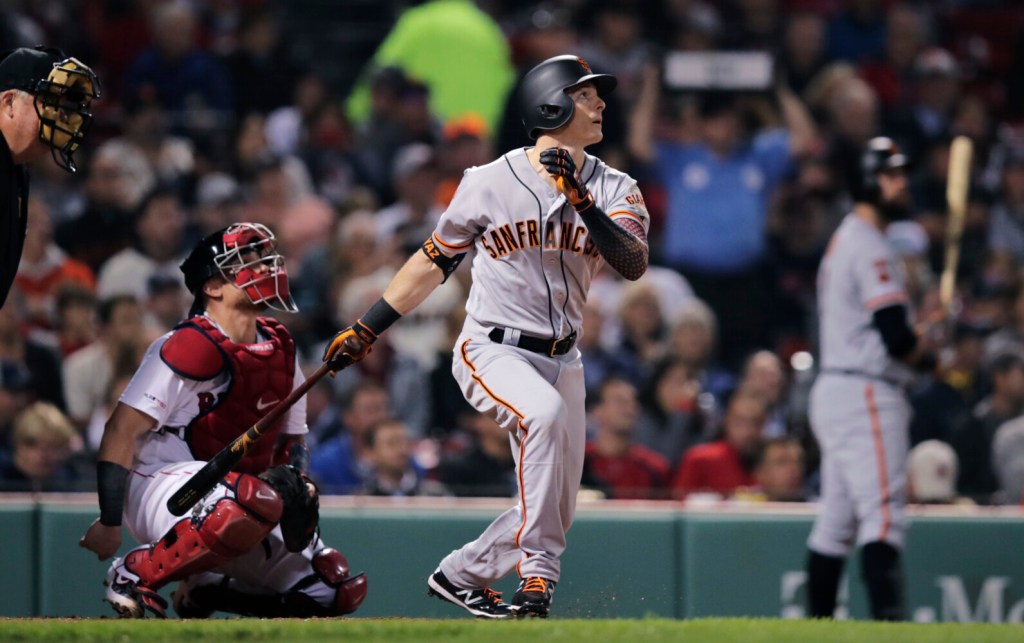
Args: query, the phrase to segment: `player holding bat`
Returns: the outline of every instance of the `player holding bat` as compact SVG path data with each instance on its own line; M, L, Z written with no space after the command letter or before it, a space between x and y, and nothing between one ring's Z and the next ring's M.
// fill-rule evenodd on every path
M270 230L259 224L238 223L202 239L181 267L195 300L188 319L152 344L105 427L97 464L100 515L79 543L106 561L121 547L121 521L140 546L112 562L106 578L106 598L121 617L165 616L166 603L157 590L174 581L181 581L173 597L179 617L207 617L215 610L262 617L334 616L353 612L363 601L367 588L365 574L351 576L345 556L324 544L317 535L318 505L316 489L304 472L308 464L304 400L299 398L199 501L188 516L180 518L168 511L167 500L210 460L304 383L292 338L281 322L259 315L266 307L294 313L285 267Z

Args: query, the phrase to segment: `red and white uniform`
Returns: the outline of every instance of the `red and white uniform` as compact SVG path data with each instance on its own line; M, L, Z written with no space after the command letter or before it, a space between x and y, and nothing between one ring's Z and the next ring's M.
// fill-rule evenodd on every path
M157 425L141 439L129 479L123 524L138 543L156 542L181 519L168 512L166 504L171 495L205 464L192 453L198 443L208 450L214 447L196 434L206 428L201 421L216 415L232 391L244 387L245 380L261 378L260 363L268 369L283 362L281 354L269 355L273 351L288 351L286 357L294 367L291 386L284 394L305 381L293 349L273 337L269 323L279 330L284 328L271 320L260 319L257 344L235 346L235 350L261 357L239 375L227 355L222 355L214 342L197 334L194 326L182 327L157 339L148 349L141 365L119 401L153 418ZM266 540L271 546L270 557L261 547L232 560L217 571L231 577L240 589L268 589L282 594L311 573L310 560L324 545L318 537L305 550L293 555L284 546L279 527L275 527ZM276 429L283 434L306 434L306 405L303 397L286 412ZM223 482L195 506L192 516L209 512L217 501L235 493L234 488ZM261 415L283 397L257 394L251 398L252 412ZM261 468L253 466L250 454L241 469L256 474L270 466L269 455ZM210 337L216 337L219 328L210 318L192 318L211 329ZM233 438L245 431L252 424L243 417L238 421ZM272 428L260 443L272 449L276 437ZM324 586L324 597L333 596L333 590ZM169 361L168 341L175 350ZM210 359L210 355L219 355L220 362ZM184 376L183 365L193 377Z

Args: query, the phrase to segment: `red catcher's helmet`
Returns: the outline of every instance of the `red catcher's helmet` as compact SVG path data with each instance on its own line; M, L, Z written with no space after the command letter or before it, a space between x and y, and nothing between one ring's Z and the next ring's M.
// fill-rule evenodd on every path
M286 312L297 312L298 308L291 296L284 258L276 249L276 237L265 225L254 223L237 223L202 238L180 267L185 277L186 286L196 299L190 311L190 316L203 312L202 286L212 277L218 275L242 290L253 304L263 304L270 308ZM261 271L260 266L267 266L267 270Z

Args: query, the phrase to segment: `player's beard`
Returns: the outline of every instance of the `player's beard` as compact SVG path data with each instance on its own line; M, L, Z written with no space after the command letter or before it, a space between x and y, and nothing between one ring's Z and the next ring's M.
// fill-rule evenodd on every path
M878 205L879 212L886 221L891 222L904 220L910 218L910 209L908 200L903 196L892 199L881 200Z

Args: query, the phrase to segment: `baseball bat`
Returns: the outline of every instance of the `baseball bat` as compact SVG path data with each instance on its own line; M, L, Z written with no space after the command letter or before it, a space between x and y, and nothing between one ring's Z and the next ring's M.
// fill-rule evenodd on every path
M962 234L965 220L970 176L970 169L973 145L971 140L965 136L958 136L951 142L946 194L948 211L944 265L940 281L940 302L944 316L948 320L954 316L954 300L957 268L959 261Z
M175 516L182 516L188 511L218 483L243 458L250 447L261 438L266 430L271 426L313 386L326 374L331 371L332 362L325 362L287 396L252 426L217 453L181 487L171 496L167 503L168 510Z

